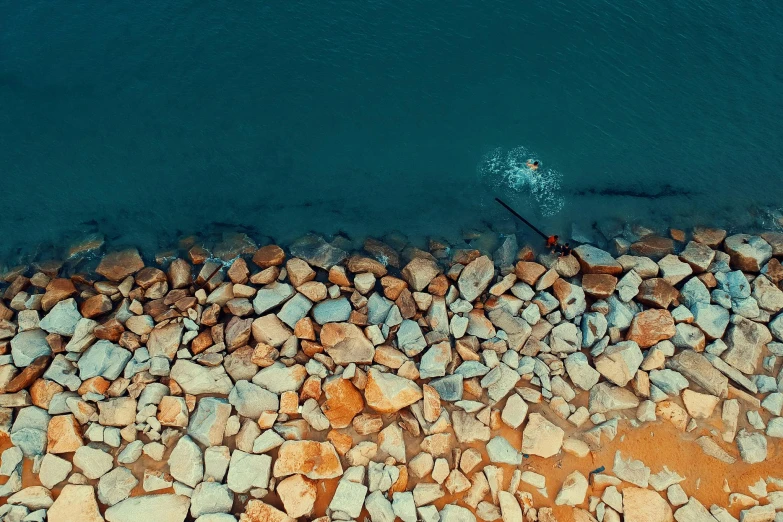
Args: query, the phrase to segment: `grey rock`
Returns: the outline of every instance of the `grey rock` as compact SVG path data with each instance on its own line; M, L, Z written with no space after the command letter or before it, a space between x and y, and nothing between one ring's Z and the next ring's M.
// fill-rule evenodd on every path
M316 235L310 234L296 240L290 247L291 255L303 259L310 265L328 270L348 257L348 253L341 249L327 242L321 237Z
M746 319L741 319L729 328L726 342L728 349L723 356L724 361L746 374L754 374L758 365L764 345L772 341L772 337L766 326Z
M382 324L386 319L390 311L394 305L394 303L376 292L373 292L368 299L367 305L368 311L368 320L369 324Z
M185 393L189 393L194 395L207 394L213 394L228 395L231 391L233 387L233 383L222 366L210 368L186 360L178 359L174 364L171 370L170 375L180 386Z
M674 517L677 522L717 522L703 505L693 497L690 497L689 502L680 508L674 513Z
M231 413L232 408L226 399L211 397L205 397L199 400L195 412L191 417L188 425L187 434L195 440L205 446L217 446L222 444L223 437L227 421Z
M375 491L365 498L365 506L370 516L371 522L394 522L396 516L393 510L391 502L389 502L381 491Z
M455 374L438 379L433 380L429 382L429 385L435 388L443 401L452 402L462 400L463 390L463 376Z
M191 487L195 487L203 478L204 473L203 456L200 448L189 436L185 435L179 440L169 456L169 471L173 478Z
M277 411L279 408L279 399L276 394L257 385L244 380L239 380L230 393L228 399L230 404L234 406L239 414L245 417L257 420L265 411Z
M221 484L214 482L202 482L196 486L191 496L190 503L190 515L197 518L203 515L221 513L229 513L233 507L234 495L227 485Z
M450 341L444 341L430 347L421 357L419 366L420 378L424 379L426 378L441 377L446 375L446 367L451 362L452 356L451 345Z
M462 271L458 279L458 287L462 297L466 300L471 302L484 292L494 276L494 265L488 256L481 256L468 264Z
M55 382L72 391L77 391L82 382L76 374L77 368L73 363L66 359L64 355L58 353L55 357L49 367L44 374L44 378Z
M276 281L258 290L253 301L254 312L258 315L262 315L271 310L284 303L289 299L294 296L295 291L291 285Z
M239 450L234 450L231 457L227 479L227 484L230 489L236 493L245 493L249 491L253 488L267 488L269 484L272 460L269 455L258 455L246 453Z
M604 413L626 409L637 408L639 404L639 400L634 393L627 389L615 386L605 382L601 382L591 388L589 398L589 411L592 413Z
M285 303L277 315L280 320L291 328L294 328L297 322L306 316L314 304L306 297L302 294L296 293L292 298Z
M149 495L132 497L108 508L105 513L106 522L137 522L145 520L150 520L172 522L184 522L190 505L191 499L185 496L169 494Z
M691 309L694 319L694 324L700 328L709 339L720 339L724 334L730 319L730 315L728 311L720 306L704 303L697 303Z
M211 482L209 481L222 482L226 474L230 462L231 454L230 449L226 446L214 446L206 448L204 455L204 481Z
M397 341L399 348L403 350L409 357L414 356L421 352L427 345L426 341L418 324L414 321L407 319L401 323L397 333Z
M10 476L20 465L24 457L23 451L19 448L15 446L11 446L11 447L2 452L2 463L0 466L0 475L5 476Z
M511 391L519 380L520 377L518 373L501 362L485 376L480 381L482 388L487 389L488 396L495 401L499 401Z
M139 439L128 444L118 455L117 460L119 464L131 464L139 459L142 455L144 443Z
M743 299L751 296L751 288L747 279L742 271L737 270L731 272L714 274L718 284L718 288L726 292L733 299Z
M629 327L634 317L634 311L628 304L621 302L615 295L611 295L606 301L609 307L609 312L606 316L607 321L609 326L618 328L623 330Z
M565 368L572 382L584 390L590 390L598 381L600 377L600 373L589 364L587 357L583 352L576 352L569 355L565 360Z
M48 332L70 337L74 335L77 324L82 317L78 309L76 302L72 297L63 301L58 302L40 322L40 328Z
M710 362L707 356L714 357L709 354L706 356L690 350L684 350L667 360L667 367L677 371L712 395L724 398L728 393L728 379L717 370Z
M97 488L99 501L104 505L112 506L126 499L130 496L132 490L139 482L128 468L122 467L117 467L100 478Z
M286 391L295 391L299 389L308 375L305 369L302 365L293 365L288 367L280 362L276 362L271 365L260 370L253 378L252 383L276 394L282 393Z
M100 340L85 351L79 359L77 365L79 369L79 378L83 381L93 377L101 376L111 381L118 378L122 373L125 366L132 356L131 352L107 340Z
M755 464L765 461L767 457L767 440L765 436L759 433L752 432L742 429L736 436L736 440L740 455L743 461L750 464Z
M368 488L364 485L346 480L340 480L329 506L330 511L340 511L355 519L359 517L363 507Z
M680 392L689 386L688 380L680 373L670 369L665 369L663 370L652 370L649 375L650 382L656 386L669 396L676 396L680 394Z
M497 463L508 464L516 467L522 463L522 454L517 450L502 436L495 436L486 445L486 450L491 463Z
M343 322L348 321L352 309L349 301L344 296L336 299L328 299L316 304L313 308L313 317L317 323L322 325L331 322Z
M28 366L36 359L41 356L51 354L51 349L46 340L46 332L40 329L33 329L18 333L11 341L11 353L14 365L19 368L23 368Z
M616 287L616 291L621 301L625 302L629 302L638 294L640 286L643 280L635 270L631 269L620 279ZM656 268L656 274L657 272L657 266Z
M112 469L114 461L112 455L98 449L95 449L88 446L82 446L77 449L73 458L73 463L77 468L81 469L83 474L90 479L98 479Z
M604 315L598 312L591 312L583 315L581 323L582 337L581 347L586 348L590 348L600 339L605 335L608 327L607 319Z

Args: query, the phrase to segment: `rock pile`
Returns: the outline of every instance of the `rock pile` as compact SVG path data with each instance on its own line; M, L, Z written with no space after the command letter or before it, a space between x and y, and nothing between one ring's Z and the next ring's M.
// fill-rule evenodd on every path
M258 248L246 237L209 253L195 245L183 256L147 266L135 248L106 254L93 273L70 273L53 261L8 271L0 298L0 430L9 442L2 454L1 519L7 521L283 522L295 519L401 521L552 521L561 505L578 521L736 521L723 506L706 507L681 487L684 478L666 468L656 471L618 450L610 473L568 473L549 505L534 505L534 492L548 498L548 477L522 468L526 459L553 459L565 453L582 459L615 439L621 426L663 421L686 433L702 434L693 446L708 459L764 463L783 437L783 295L782 234L726 236L725 231L697 228L688 244L652 235L614 242L618 257L591 245L578 246L569 257L537 256L508 235L495 250L454 248L434 239L427 251L408 246L396 236L384 242L368 238L359 250L343 241L306 236L284 249L274 244ZM741 521L783 520L783 481L770 476L748 495L732 492L731 505L742 504ZM506 434L521 432L519 448Z

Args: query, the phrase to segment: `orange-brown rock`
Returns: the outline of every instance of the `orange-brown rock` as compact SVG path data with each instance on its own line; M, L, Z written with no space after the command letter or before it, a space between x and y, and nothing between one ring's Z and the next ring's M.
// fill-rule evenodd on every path
M73 415L58 415L51 417L48 427L48 441L47 452L57 454L74 452L83 445L81 429L78 423Z
M763 275L764 274L776 285L783 281L783 266L778 259L772 258L765 266L762 270Z
M91 297L82 303L80 309L82 316L89 318L94 318L111 311L113 307L111 299L107 296L102 294L99 294Z
M433 295L438 296L445 296L448 290L449 286L448 280L444 274L440 274L433 278L429 285L428 284L427 292Z
M247 263L244 259L240 257L233 262L227 272L229 279L235 284L245 284L249 279L250 272L248 268Z
M344 455L352 448L353 444L353 438L349 434L336 431L337 430L331 430L327 435L327 440L331 442L340 456L341 455Z
M365 399L370 407L381 413L394 413L420 400L423 395L421 390L415 382L389 373L383 373L371 367L368 375L365 390Z
M313 320L309 317L304 317L297 322L294 328L294 335L299 339L303 339L313 341L316 339L316 334Z
M310 281L300 285L297 289L298 291L313 302L319 302L326 299L328 295L327 287L324 283L317 281Z
M207 249L200 245L193 245L188 251L188 256L192 263L198 265L203 264L210 257L210 253Z
M300 390L300 401L303 402L310 398L315 400L319 400L322 394L321 383L321 378L314 376L310 376L304 382Z
M285 254L282 248L276 245L267 245L257 250L252 259L255 264L262 268L265 268L282 265L285 259Z
M376 348L374 358L374 362L378 363L393 369L399 369L409 358L402 352L388 345L381 345Z
M713 228L695 227L693 231L693 240L713 248L718 247L724 240L727 234L726 230Z
M618 280L615 276L608 274L585 274L582 278L582 289L588 294L600 299L605 299L613 294Z
M294 287L298 287L305 283L315 279L316 273L306 261L298 258L291 258L286 264L286 269L288 276L288 278Z
M332 427L336 429L344 428L350 425L354 417L364 409L364 403L361 393L355 388L351 381L338 377L329 380L324 383L322 387L327 400L321 406L323 413L329 420Z
M669 311L664 309L648 309L641 312L634 317L627 334L627 340L635 341L641 348L648 348L663 340L671 339L676 333L674 320Z
M184 288L191 284L192 280L192 267L188 262L182 259L173 260L168 269L168 277L172 289L179 289Z
M278 457L274 464L273 473L274 477L279 478L295 474L300 474L314 480L335 478L341 476L343 472L339 457L333 445L329 442L303 441L285 441L279 448Z
M425 420L431 423L436 421L439 417L441 413L441 407L440 396L436 389L424 383L422 387L423 395L423 412Z
M164 396L161 400L158 407L159 410L157 416L158 421L164 426L187 427L189 419L187 403L183 398L171 396Z
M98 233L94 233L86 236L70 245L66 253L65 258L70 259L78 257L91 251L98 250L103 246L105 239L103 235Z
M288 515L296 519L303 517L309 517L312 513L317 495L317 483L300 475L294 475L284 479L278 483L277 488L278 495Z
M298 410L299 402L298 394L294 391L286 391L281 394L280 400L279 413L284 414L293 415L298 414Z
M168 282L165 273L160 269L153 267L145 267L138 272L135 277L135 281L137 285L146 290L153 286L154 284L162 282Z
M55 395L64 391L64 387L55 382L43 379L38 379L30 386L30 393L32 404L40 408L47 410L52 399Z
M378 414L365 413L355 417L351 423L353 428L356 433L362 436L380 432L383 427L383 418Z
M131 248L125 250L112 252L103 257L100 263L96 269L97 273L112 281L120 281L129 275L136 273L144 267L144 263L137 249Z
M282 511L268 504L259 500L250 500L245 508L245 511L240 516L239 522L296 522L296 519L290 517Z
M356 274L369 272L373 274L375 277L380 278L387 274L387 268L380 262L371 258L359 256L352 256L347 261L347 267L349 271Z
M110 386L111 382L100 376L97 376L84 381L78 389L79 396L90 392L104 395Z
M395 249L383 242L372 238L367 238L364 243L364 249L376 258L379 259L383 259L387 265L397 268L400 266L400 260L398 252Z
M673 253L674 249L674 242L671 238L666 238L654 235L647 235L631 245L630 250L633 255L649 257L655 260L662 258L667 255Z
M72 296L76 295L77 291L73 283L70 279L60 278L50 280L46 287L46 291L42 298L41 303L42 309L47 312L53 308L55 304Z
M686 233L682 230L673 228L669 230L670 236L673 240L680 242L684 242L686 238Z
M320 340L326 351L336 364L358 363L367 364L371 363L374 355L374 347L361 330L355 324L347 323L327 323L322 328L320 335Z
M324 352L324 349L322 345L316 342L302 339L301 342L301 348L303 353L308 357L313 357L315 354Z
M251 358L251 362L262 368L270 366L276 361L279 356L279 351L272 346L265 343L258 343L255 348Z
M652 278L643 281L639 288L639 292L636 297L637 301L645 305L662 308L668 308L671 303L679 297L679 291L673 286L662 278Z
M407 284L404 280L388 275L381 278L381 284L384 290L384 295L391 300L396 300L407 286Z
M458 249L453 252L452 258L452 263L455 263L463 265L467 265L476 259L481 256L480 251L475 249Z
M125 329L121 323L116 319L113 318L96 327L93 331L93 335L98 339L108 340L117 343Z
M407 490L409 477L408 472L407 465L401 464L396 467L399 471L399 475L397 481L390 487L389 492L390 497L397 492L403 492Z
M3 393L14 393L26 388L39 378L46 370L50 360L50 356L40 356L26 367L5 386Z
M520 261L516 264L515 271L517 278L529 285L533 285L547 270L543 265L534 262Z
M395 301L395 303L399 308L401 316L405 319L411 319L415 317L416 313L416 303L409 289L406 288L402 290L399 296Z

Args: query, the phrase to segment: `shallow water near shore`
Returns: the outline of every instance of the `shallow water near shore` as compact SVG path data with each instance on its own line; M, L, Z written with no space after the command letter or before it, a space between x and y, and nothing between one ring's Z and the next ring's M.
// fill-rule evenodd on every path
M610 218L670 225L772 226L782 196L780 155L783 79L777 72L783 22L781 5L686 1L667 7L645 1L588 3L498 0L490 3L459 1L447 7L408 1L307 1L284 4L245 4L222 8L172 2L0 2L0 202L3 257L35 250L39 244L60 245L91 230L152 250L163 236L176 237L216 223L248 228L283 242L309 230L380 235L396 228L412 235L448 235L474 223L508 218L492 199L499 194L546 231L567 232L572 222L588 224ZM520 149L541 160L544 181L533 183L515 165Z

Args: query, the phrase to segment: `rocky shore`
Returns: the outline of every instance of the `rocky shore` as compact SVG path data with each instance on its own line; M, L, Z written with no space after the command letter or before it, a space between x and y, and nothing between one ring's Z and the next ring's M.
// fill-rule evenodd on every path
M259 245L241 233L207 247L191 237L146 263L135 247L103 253L103 238L91 237L65 252L63 258L8 269L0 283L0 520L7 522L184 522L281 522L305 520L570 522L783 522L783 289L783 233L727 235L725 230L699 228L658 235L640 228L597 245L582 244L564 258L518 244L517 236L467 232L460 246L433 239L417 248L399 234L356 242L307 235L286 246Z

